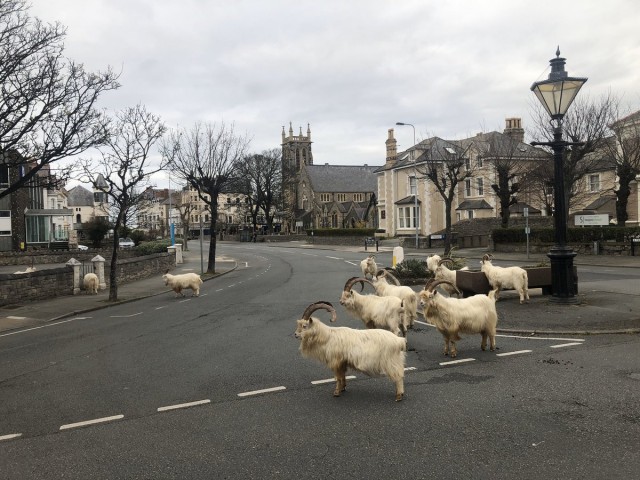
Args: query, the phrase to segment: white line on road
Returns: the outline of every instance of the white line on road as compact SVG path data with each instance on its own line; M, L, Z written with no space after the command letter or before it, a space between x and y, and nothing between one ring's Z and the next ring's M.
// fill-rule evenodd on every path
M496 356L508 356L521 354L530 353L533 351L531 350L522 350L518 351L506 352L504 353L496 354Z
M259 390L247 392L236 394L240 397L244 397L261 394L264 393L270 393L279 391L286 390L286 387L282 386L278 386L280 387L276 387Z
M22 433L18 433L16 434L12 434L1 436L0 437L0 441L13 439L22 436Z
M498 334L497 337L510 338L518 338L532 340L543 340L562 341L585 342L585 339L558 338L552 337L534 336L518 335L514 335Z
M359 263L345 260L345 264L346 263L350 264L354 266L359 266Z
M113 416L100 418L76 423L63 425L60 428L60 430L65 430L85 426L102 423L109 422L117 420L124 418L122 414Z
M28 317L16 316L7 316L6 318L10 319L19 320L23 320L27 318Z
M200 405L211 403L211 399L207 399L203 400L186 403L173 405L169 406L160 407L156 410L159 412L169 411L171 410L187 408Z
M326 258L339 260L343 260L342 258L330 256L326 256Z
M466 358L468 359L464 359L449 361L445 362L441 362L438 364L442 366L449 365L463 363L475 361L475 359L473 358Z
M191 301L191 298L187 298L189 299L183 299L179 301L179 303L183 303Z
M161 309L166 308L166 304L165 306L156 307L155 310L157 310Z
M138 312L138 313L127 315L118 315L110 316L110 318L128 318L136 316L143 314L143 312Z
M405 367L404 370L407 371L411 371L416 370L416 367Z
M92 317L76 317L78 318L74 318L53 323L37 327L33 327L31 328L18 331L4 334L1 334L0 337L24 333L30 331L39 329L46 328L61 324L83 319L90 318Z
M310 254L302 252L300 254L302 255L313 256L315 257L319 255L315 254Z
M580 345L584 344L581 342L573 342L575 343L570 343L555 345L551 345L550 348L560 348L572 346Z
M311 384L316 385L324 384L329 383L335 382L337 380L334 378L331 378L327 379L311 381ZM357 376L349 375L351 376L347 376L344 378L348 380L351 379L355 379L356 377Z
M434 325L430 324L429 323L417 320L415 320L415 323L420 323L420 324L435 328Z
M225 290L223 289L217 289L216 292L219 292Z

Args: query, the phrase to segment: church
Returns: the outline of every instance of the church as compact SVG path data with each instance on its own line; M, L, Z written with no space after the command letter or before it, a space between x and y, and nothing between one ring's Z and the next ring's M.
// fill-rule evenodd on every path
M357 166L324 164L314 166L310 124L304 136L301 126L298 135L294 135L291 123L287 134L282 126L282 168L284 199L284 231L292 233L321 228L378 228L377 197L377 177L375 172L381 166L370 166L366 164Z

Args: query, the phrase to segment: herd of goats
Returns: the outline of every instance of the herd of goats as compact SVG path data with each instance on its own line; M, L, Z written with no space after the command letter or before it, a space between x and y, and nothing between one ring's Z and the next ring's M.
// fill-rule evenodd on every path
M332 323L338 318L332 303L324 301L315 302L307 307L297 325L295 336L301 341L300 350L303 356L315 359L326 365L333 371L336 381L334 396L339 396L346 388L346 371L351 368L372 376L384 375L390 378L396 385L396 401L402 401L404 394L404 373L406 353L406 333L413 325L417 317L418 301L425 319L444 336L444 355L457 356L456 341L460 340L459 333L478 333L482 335L481 349L486 350L488 338L491 352L495 350L497 319L496 302L501 289L513 289L518 292L521 304L529 300L527 271L519 267L501 267L492 265L492 255L484 254L480 265L492 289L487 295L479 294L463 298L456 285L456 271L446 267L453 260L434 255L427 258L427 267L434 275L420 292L416 292L408 286L402 286L390 269L378 269L374 254L361 261L362 276L348 279L341 295L340 303L349 314L362 321L367 329L362 330L345 327L330 327L311 314L320 309L330 312ZM365 284L371 285L377 293L364 295L352 289L359 283L363 292Z

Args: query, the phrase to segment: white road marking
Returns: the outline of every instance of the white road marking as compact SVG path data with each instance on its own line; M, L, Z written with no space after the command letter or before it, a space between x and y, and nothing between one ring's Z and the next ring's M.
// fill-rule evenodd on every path
M118 415L90 420L71 424L62 425L59 430L65 430L70 429L96 424L114 421L124 418L124 415Z
M532 340L541 340L562 341L585 342L585 339L558 338L553 337L533 336L519 335L515 335L497 334L496 337L511 338L518 338Z
M55 326L61 324L83 319L92 318L90 317L76 317L78 318L74 318L53 323L37 327L33 327L31 328L18 331L4 334L1 334L0 337L24 333L30 331Z
M416 367L405 367L404 370L407 371L411 371L416 370Z
M223 289L217 289L216 292L219 292L225 290Z
M143 314L145 312L138 312L138 313L127 315L120 315L110 316L110 318L129 318Z
M449 365L463 363L475 361L475 359L473 358L466 358L468 359L464 359L449 361L445 362L441 362L438 364L442 366Z
M280 387L276 387L259 390L247 392L236 394L240 397L244 397L266 393L276 392L279 391L286 390L286 387L282 386L278 386Z
M171 410L187 408L200 405L211 403L211 399L207 399L203 400L186 403L173 405L169 406L160 407L156 410L159 412L169 411Z
M155 310L157 310L162 309L167 307L165 306L159 306L161 307L156 307Z
M420 320L415 320L415 323L420 323L420 324L435 328L435 326L426 322L418 321Z
M329 383L335 382L337 380L334 378L328 378L330 379L325 379L321 380L311 381L311 384L316 385L324 384ZM348 380L351 379L355 379L356 377L357 376L349 375L351 376L347 376L344 378Z
M506 352L504 353L496 354L496 356L505 356L516 355L521 354L530 353L533 351L531 350L521 350L519 351Z
M345 259L345 263L351 264L351 265L355 266L359 266L359 263L350 261L346 261Z
M343 260L342 258L330 256L326 256L326 258L339 260Z
M560 348L572 346L580 345L584 344L581 342L573 342L575 343L570 343L555 345L551 345L550 348Z
M319 255L314 254L310 254L302 252L300 254L302 255L313 256L315 257Z
M23 320L27 318L28 317L16 316L7 316L6 318L10 319L19 320Z
M13 439L22 436L22 433L18 433L16 434L12 434L1 436L0 437L0 441Z
M183 303L191 301L191 298L187 298L189 299L184 299L180 300L179 304L180 303Z

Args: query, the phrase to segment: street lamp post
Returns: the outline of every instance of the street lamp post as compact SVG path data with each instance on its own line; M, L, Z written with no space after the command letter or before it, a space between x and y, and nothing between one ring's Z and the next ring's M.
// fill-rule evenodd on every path
M407 123L400 122L396 122L396 125L401 126L411 126L413 130L413 149L414 147L413 156L414 168L415 190L414 200L415 218L415 248L418 249L419 247L419 220L420 218L418 208L418 187L417 164L417 158L415 154L416 137L415 136L415 126L411 124Z
M569 77L564 68L566 58L560 58L559 47L556 52L556 58L550 60L551 70L547 80L536 82L530 87L550 115L553 123L553 142L532 142L532 145L547 145L553 150L554 170L554 217L555 243L548 254L551 263L552 285L552 294L551 301L556 303L571 304L577 303L573 260L576 254L567 244L567 207L565 187L563 154L566 146L578 144L564 141L562 137L562 120L578 92L587 79L583 77Z

